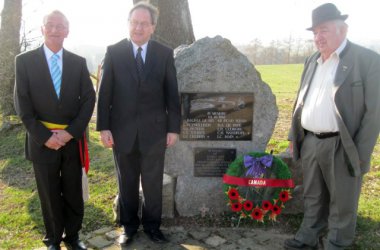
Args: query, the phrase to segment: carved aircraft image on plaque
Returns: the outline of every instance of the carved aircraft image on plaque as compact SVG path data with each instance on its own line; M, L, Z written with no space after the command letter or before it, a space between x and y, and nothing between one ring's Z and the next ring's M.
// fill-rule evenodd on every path
M220 141L224 140L243 141L248 141L252 139L253 105L253 94L241 93L181 93L182 109L182 117L181 132L180 136L181 140L187 140L191 141L198 140L212 140Z

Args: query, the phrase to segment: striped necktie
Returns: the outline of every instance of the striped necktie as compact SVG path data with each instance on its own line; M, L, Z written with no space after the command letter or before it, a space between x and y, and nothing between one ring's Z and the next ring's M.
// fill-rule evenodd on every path
M58 97L60 96L61 80L61 70L58 65L59 55L57 54L53 54L53 55L50 60L51 60L50 68L50 72L55 90Z

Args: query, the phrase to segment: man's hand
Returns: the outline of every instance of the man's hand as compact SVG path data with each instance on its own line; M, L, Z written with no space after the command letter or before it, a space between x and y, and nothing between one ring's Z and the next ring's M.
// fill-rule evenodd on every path
M169 147L173 146L176 142L178 138L178 134L174 133L167 133L167 141L166 146Z
M62 142L66 144L69 141L73 138L73 136L65 130L52 130L52 131Z
M65 141L64 143L55 133L53 133L50 138L46 141L44 145L49 148L53 150L57 150L63 146L65 145Z
M112 134L110 130L102 130L100 133L102 144L107 148L111 148L114 144L114 142Z
M291 141L289 141L289 146L288 146L290 154L293 154L293 142Z

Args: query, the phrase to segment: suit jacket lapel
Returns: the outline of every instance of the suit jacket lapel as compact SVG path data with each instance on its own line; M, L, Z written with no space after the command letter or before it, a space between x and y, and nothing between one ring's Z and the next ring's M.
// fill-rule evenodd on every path
M72 59L65 49L64 48L62 55L62 69L61 86L60 95L59 99L61 99L63 94L64 96L66 93L65 89L69 86L66 85L70 83L70 69L74 63L70 60Z
M122 48L120 52L122 58L125 58L126 62L127 63L124 63L136 82L138 82L137 67L135 57L133 51L133 46L131 42L126 40L127 41L125 44L125 48Z
M58 98L56 94L51 76L49 67L48 63L46 59L46 56L44 52L43 46L41 46L38 50L39 57L35 60L37 60L35 64L40 65L41 72L39 72L43 75L44 83L46 83L46 89L49 93L48 92L49 97L51 95L55 96L55 99L58 100Z
M345 49L344 49L340 55L340 59L337 70L334 83L334 94L338 88L344 83L350 72L354 64L354 57L352 54L352 50L350 50L350 42L348 42Z
M156 52L154 44L152 41L149 41L147 48L145 61L144 70L144 80L149 74L149 73L153 67L155 63L155 59L158 57L155 54Z

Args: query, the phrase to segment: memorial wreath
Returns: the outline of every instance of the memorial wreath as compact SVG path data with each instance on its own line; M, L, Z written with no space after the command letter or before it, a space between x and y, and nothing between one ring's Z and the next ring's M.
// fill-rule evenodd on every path
M267 219L275 222L277 217L285 206L284 205L291 197L291 191L294 186L293 180L291 178L291 173L286 163L279 158L271 154L260 152L251 152L237 158L230 164L223 178L223 191L225 192L228 205L232 211L237 213L241 219L248 218L261 222Z

